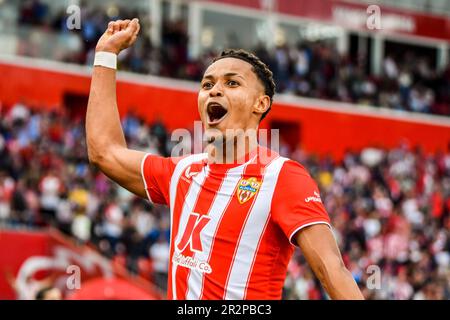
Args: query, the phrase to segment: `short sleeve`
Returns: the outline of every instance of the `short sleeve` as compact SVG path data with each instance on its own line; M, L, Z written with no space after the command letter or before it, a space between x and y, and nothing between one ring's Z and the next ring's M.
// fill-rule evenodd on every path
M294 237L297 232L303 228L315 224L326 224L330 227L330 219L322 202L317 184L308 173L305 168L298 163L291 160L289 160L284 163L279 175L272 200L272 217L275 223L279 225L292 244L297 245Z
M176 166L177 158L167 158L155 155L147 154L142 161L141 166L141 172L145 187L148 198L153 203L169 205L170 201L169 191L170 189L170 181Z

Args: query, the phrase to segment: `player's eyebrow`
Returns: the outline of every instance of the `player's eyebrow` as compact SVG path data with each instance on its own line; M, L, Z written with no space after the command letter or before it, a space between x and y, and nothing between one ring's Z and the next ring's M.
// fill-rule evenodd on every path
M235 73L230 72L225 74L224 73L224 77L228 77L226 78L232 77L234 76L239 77L243 79L244 79L243 76L239 75L241 74Z
M231 72L229 72L225 74L224 73L223 77L228 78L235 76L238 77L243 78L241 79L245 80L244 77L237 73ZM215 79L215 76L211 74L210 74L203 76L203 80L208 79L208 80L212 80Z

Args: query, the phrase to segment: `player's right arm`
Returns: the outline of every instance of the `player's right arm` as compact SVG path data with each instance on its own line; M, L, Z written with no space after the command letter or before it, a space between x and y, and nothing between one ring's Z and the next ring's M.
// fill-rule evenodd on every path
M141 163L145 155L143 152L128 149L121 125L116 99L116 70L100 66L94 66L86 117L86 133L88 157L90 162L95 165L107 176L128 190L142 197L147 197L141 174ZM131 20L120 20L109 23L108 28L97 43L96 52L109 52L117 54L122 50L132 45L135 41L140 27L137 19Z

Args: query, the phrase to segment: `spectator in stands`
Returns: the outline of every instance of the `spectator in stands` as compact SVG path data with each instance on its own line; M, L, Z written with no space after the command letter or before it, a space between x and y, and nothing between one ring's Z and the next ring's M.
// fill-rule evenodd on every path
M166 238L164 234L160 234L160 235L156 243L151 246L150 251L150 256L153 262L154 278L155 284L157 285L165 291L167 290L168 270L168 265L170 256L169 255L170 250L169 245Z

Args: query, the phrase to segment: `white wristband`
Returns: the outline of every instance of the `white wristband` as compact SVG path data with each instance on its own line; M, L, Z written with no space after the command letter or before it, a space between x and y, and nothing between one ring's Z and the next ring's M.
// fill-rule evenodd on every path
M94 66L101 66L113 69L117 69L117 55L113 53L109 52L100 51L95 53L94 64Z

